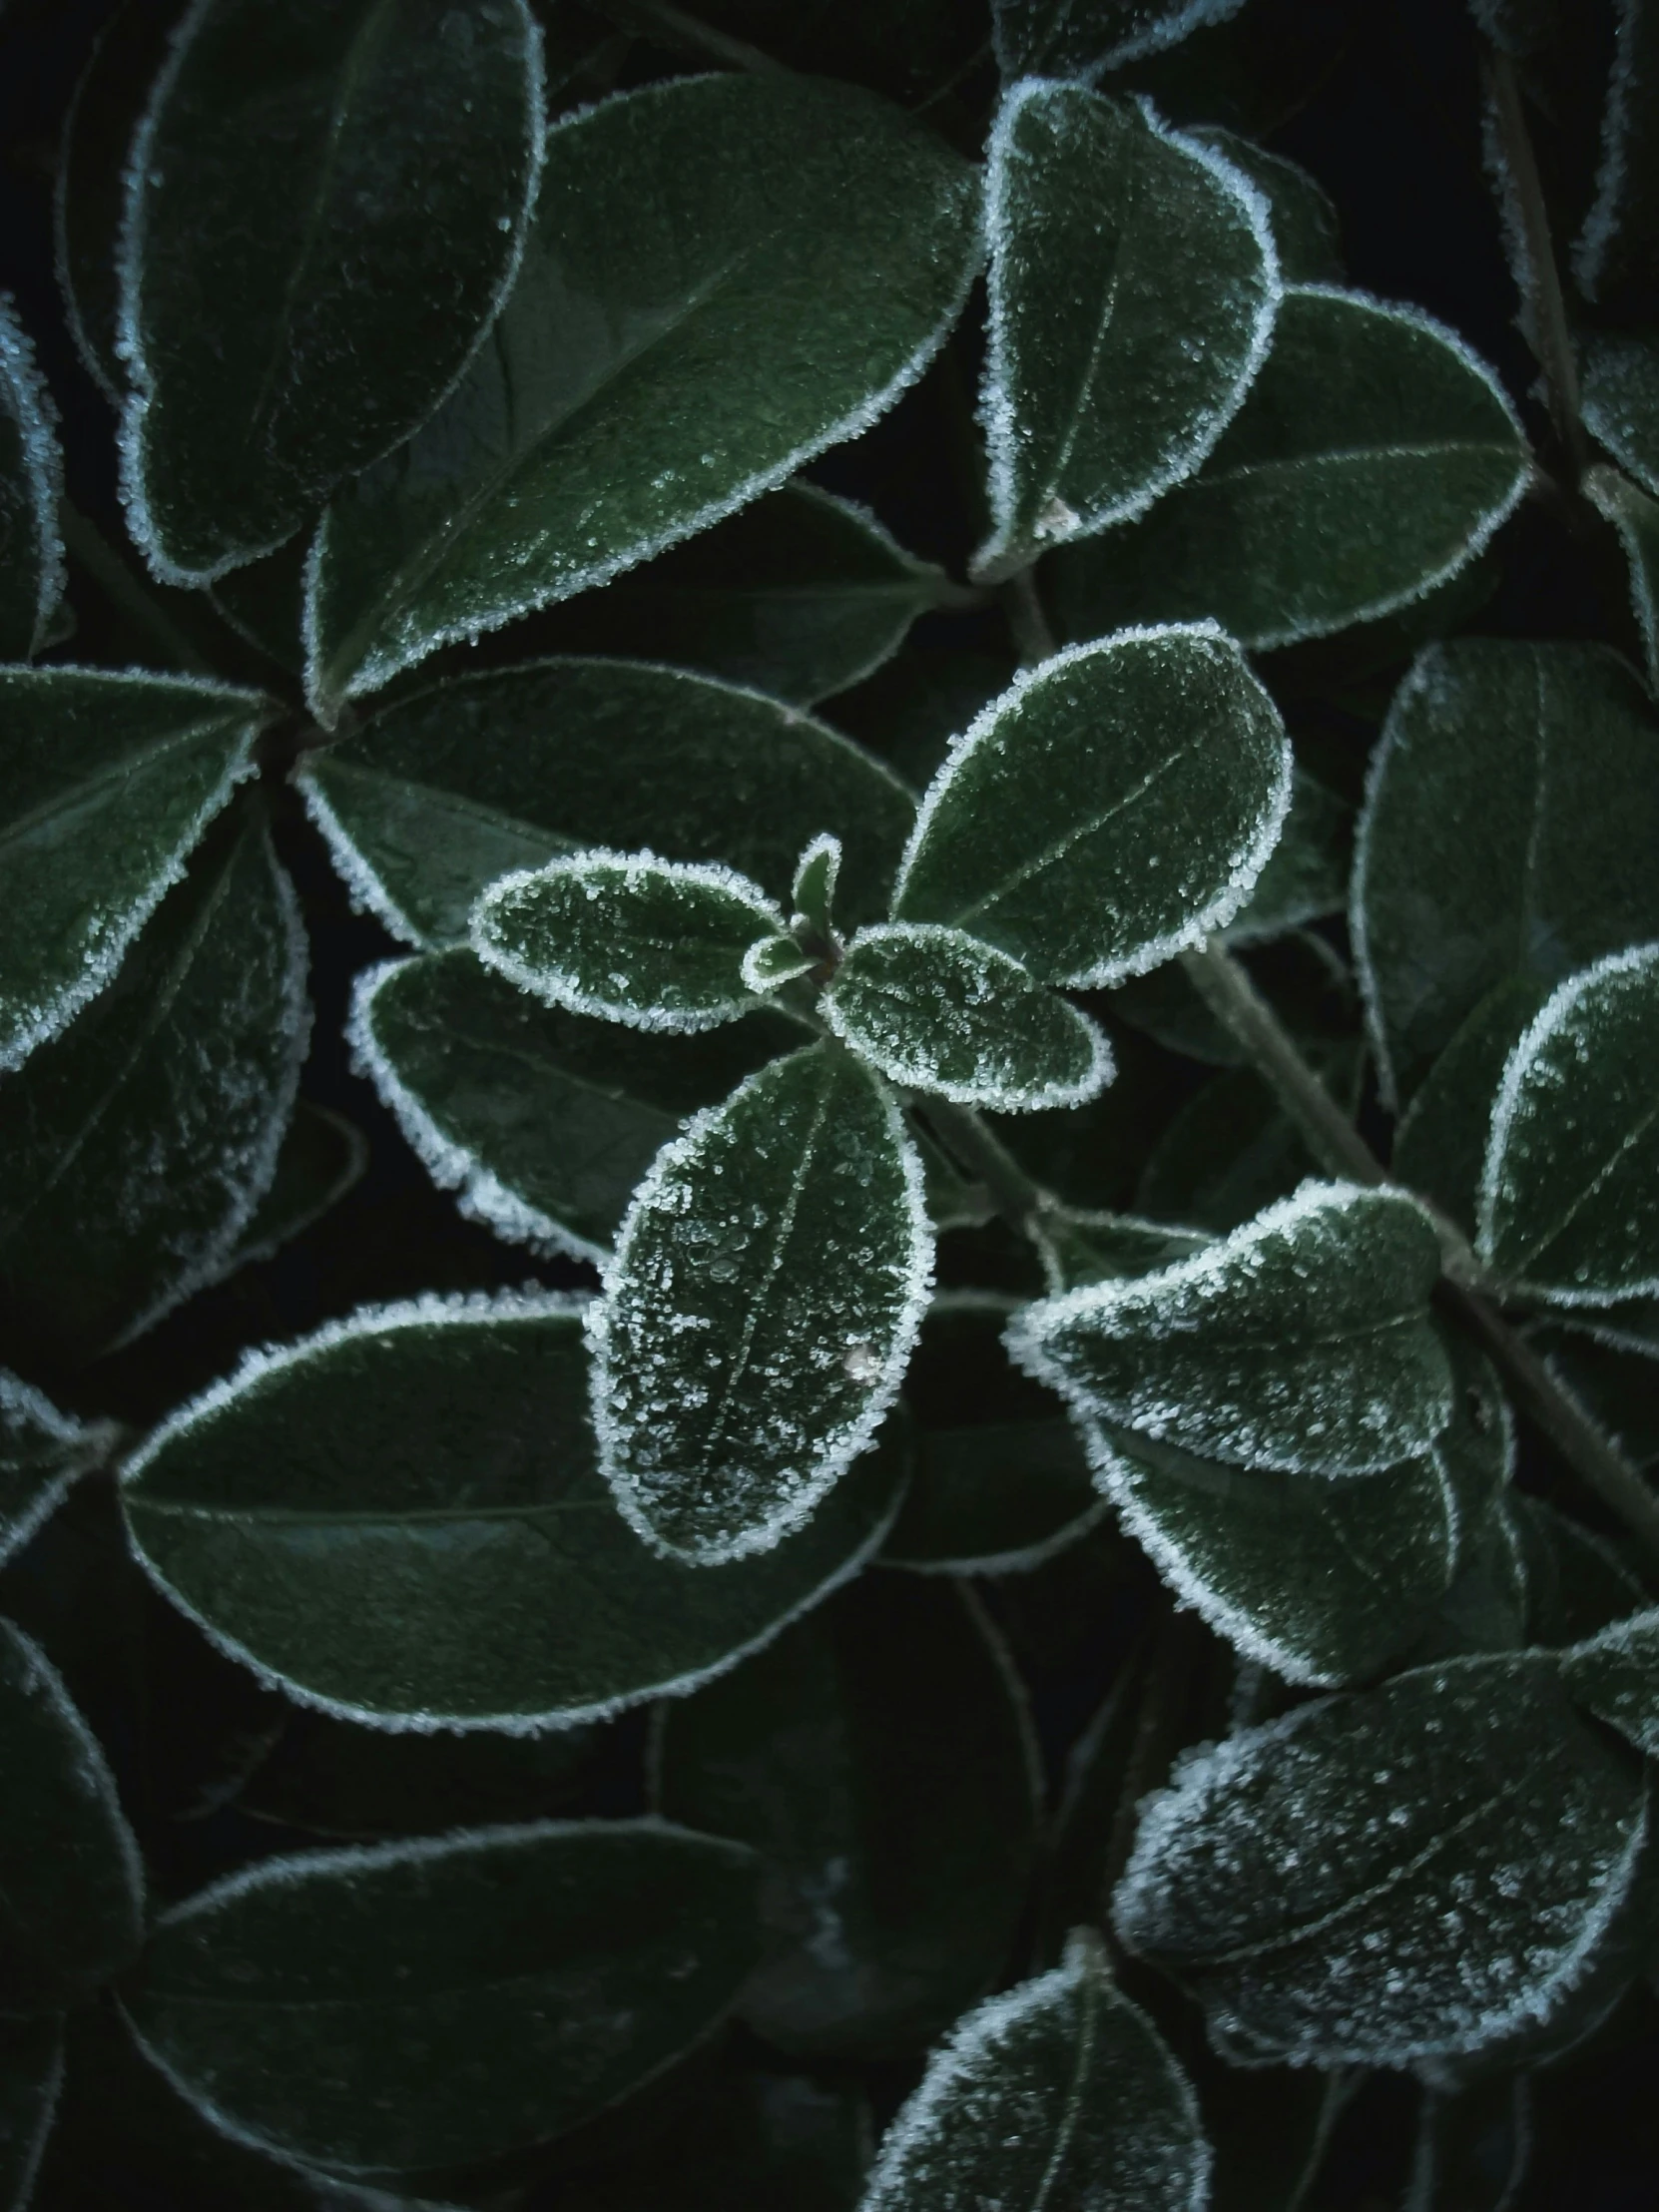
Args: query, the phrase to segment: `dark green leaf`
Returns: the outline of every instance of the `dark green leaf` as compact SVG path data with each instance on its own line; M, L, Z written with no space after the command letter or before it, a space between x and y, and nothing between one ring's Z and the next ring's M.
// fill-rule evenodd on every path
M1057 656L1017 680L959 739L923 801L894 894L894 918L960 926L1014 954L1042 980L1078 986L1101 986L1154 966L1232 919L1253 887L1279 834L1290 793L1290 751L1277 711L1231 640L1204 625L1116 637Z
M1560 1380L1641 1468L1652 1466L1659 1458L1659 1371L1655 1370L1656 1349L1616 1325L1625 1318L1618 1310L1583 1309L1558 1315L1559 1326L1534 1327L1528 1334L1534 1348L1542 1352Z
M461 1211L511 1241L588 1260L603 1260L635 1190L659 1151L692 1112L718 1104L743 1077L806 1040L802 1024L767 1007L719 1031L693 1036L648 1035L541 1005L485 969L468 950L458 949L366 969L358 978L348 1032L353 1052L436 1183L456 1190Z
M1527 1642L1556 1647L1586 1639L1642 1610L1648 1601L1643 1584L1605 1540L1540 1499L1517 1492L1505 1499L1505 1511L1519 1538L1524 1570Z
M569 651L634 656L708 672L798 706L808 706L862 681L896 652L913 620L953 592L940 569L905 552L867 510L805 481L788 485L605 588L548 610L536 625L536 637Z
M1616 37L1602 120L1601 154L1595 198L1572 250L1572 271L1583 295L1609 311L1635 317L1651 316L1659 266L1659 166L1655 159L1655 122L1659 107L1659 14L1649 0L1618 0Z
M0 660L24 661L47 645L66 583L63 547L58 527L58 507L62 492L62 459L57 439L56 415L28 336L12 309L9 296L0 294Z
M1629 569L1631 606L1643 642L1649 693L1659 693L1659 502L1613 470L1599 465L1587 469L1580 488L1617 531Z
M1584 345L1581 364L1583 421L1594 437L1648 493L1659 498L1659 345L1652 336L1602 334L1590 338Z
M869 424L924 367L957 315L979 252L975 176L935 138L871 96L831 83L725 73L648 86L561 121L549 135L538 208L515 290L483 353L432 422L407 447L347 486L325 514L307 591L308 683L316 712L331 719L341 700L375 688L437 647L604 582L781 484L813 455Z
M1266 941L1302 924L1345 908L1350 871L1352 808L1315 778L1299 768L1293 774L1290 805L1281 835L1250 896L1226 930L1228 941L1235 946Z
M992 536L976 557L975 572L993 580L1026 565L1038 549L1132 520L1208 457L1266 355L1280 291L1266 204L1246 179L1209 150L1167 133L1149 110L1039 78L1015 85L1005 98L988 146L987 223L991 242L989 349L979 411L987 430Z
M1205 25L1220 22L1238 12L1244 0L992 0L997 59L1004 75L1095 78L1109 70L1174 44Z
M1498 1276L1563 1305L1605 1305L1627 1297L1659 1294L1659 945L1607 957L1561 984L1513 1048L1495 1103L1480 1195L1478 1251Z
M15 1326L43 1345L88 1353L132 1336L224 1272L273 1180L307 1041L306 945L293 890L258 814L219 831L143 930L110 989L0 1088L0 1301Z
M1216 1075L1187 1101L1168 1124L1147 1161L1136 1192L1136 1206L1153 1219L1222 1234L1239 1227L1275 1201L1287 1197L1319 1167L1295 1125L1284 1112L1269 1086L1252 1068L1238 1068ZM1331 1057L1323 1078L1346 1111L1351 1111L1359 1084L1359 1048Z
M14 1068L104 988L210 822L252 768L252 743L269 708L259 695L195 680L61 668L36 671L14 667L0 669L0 838L7 892L0 930L0 1070Z
M1202 124L1185 132L1187 137L1217 154L1249 180L1265 199L1283 283L1290 285L1341 284L1345 274L1336 208L1322 186L1301 166L1228 129Z
M908 644L870 680L833 701L828 710L836 724L885 761L916 792L923 790L945 760L952 741L996 695L1004 691L1016 672L1011 658L990 652L934 649Z
M208 588L208 599L233 629L289 675L300 676L303 666L302 618L306 538L302 533L263 559L230 572Z
M230 1264L240 1266L264 1262L313 1224L358 1182L368 1162L368 1145L354 1123L330 1109L300 1098L279 1147L273 1181L243 1231Z
M769 987L757 961L785 937L785 916L748 877L709 863L661 861L651 851L629 854L589 851L503 876L487 887L473 908L469 930L473 951L486 966L549 1006L646 1030L687 1033L717 1026L752 1010L757 992Z
M1114 1074L1109 1045L1094 1021L1034 980L1017 960L957 928L904 922L872 927L854 939L820 1004L829 1028L894 1082L953 1100L1012 1112L1075 1105L1099 1094Z
M625 1517L655 1548L706 1565L765 1550L803 1522L872 1438L897 1390L925 1308L933 1252L917 1158L881 1082L837 1045L826 1043L771 1064L660 1152L622 1224L602 1303L590 1312L601 1463Z
M1211 1240L1206 1234L1132 1216L1057 1207L1046 1209L1034 1232L1050 1294L1057 1296L1091 1283L1146 1275L1165 1268L1203 1249Z
M599 2111L704 2035L731 2003L756 1956L756 1861L742 1848L645 1821L457 1830L443 1838L265 1860L222 1881L162 1915L124 1998L143 2049L224 2127L271 2150L363 2176L462 2166L551 2139Z
M923 2083L897 2115L883 2141L863 2203L863 2212L976 2212L981 2205L1019 2212L1201 2212L1209 2199L1211 2156L1193 2091L1156 2029L1116 1988L1102 1945L1091 1931L1072 1937L1062 1966L992 1999L962 2020L930 2062Z
M229 1650L291 1695L349 1719L388 1726L563 1726L693 1686L759 1645L862 1561L884 1535L905 1455L900 1435L858 1466L808 1529L762 1560L694 1574L657 1557L624 1525L595 1466L580 1308L546 1297L370 1309L279 1354L260 1356L149 1437L126 1471L125 1507L134 1542L161 1586Z
M197 0L173 41L133 144L120 257L122 360L133 387L122 434L128 524L158 574L171 583L202 583L284 542L334 486L408 437L455 384L512 285L535 191L543 137L541 35L523 0Z
M348 744L307 756L299 786L350 889L398 937L425 949L464 939L470 908L485 885L504 873L586 846L652 850L675 860L719 862L738 868L780 901L787 896L801 848L822 831L838 834L844 850L838 896L848 922L881 914L913 814L912 798L892 774L838 733L784 705L694 674L621 662L556 660L491 673L422 691L383 712Z
M0 1620L0 1770L6 1777L4 1816L0 1829L0 2007L11 2012L51 2011L84 1997L130 1962L143 1938L144 1871L101 1749L42 1650L9 1621Z
M1659 880L1651 860L1659 835L1659 726L1629 664L1597 645L1465 639L1425 650L1397 693L1377 754L1358 835L1351 922L1384 1094L1402 1102L1488 993L1515 975L1549 987L1580 965L1659 933Z
M1188 1451L1291 1473L1353 1476L1384 1468L1431 1447L1454 1409L1450 1370L1429 1316L1428 1296L1439 1274L1439 1245L1425 1215L1400 1193L1313 1182L1223 1241L1151 1276L1096 1284L1031 1305L1010 1326L1007 1340L1018 1365L1062 1393L1081 1419L1128 1427Z
M1617 1622L1561 1653L1562 1675L1572 1695L1588 1710L1615 1729L1646 1755L1659 1757L1659 1609L1647 1608Z
M22 1546L52 1511L72 1481L101 1458L114 1442L114 1432L107 1423L87 1424L59 1410L44 1394L4 1369L0 1369L0 1563Z
M1048 566L1053 611L1067 638L1091 638L1127 623L1215 617L1248 648L1261 650L1331 633L1418 601L1479 554L1519 500L1529 479L1530 460L1514 412L1488 370L1448 331L1417 311L1323 287L1296 287L1285 292L1269 355L1242 408L1199 474L1166 496L1140 526L1061 552Z
M54 2017L24 2020L0 2018L0 2204L6 2212L27 2212L36 2176L56 2114L62 2083L64 2059L62 2022Z
M1526 974L1512 974L1493 986L1474 1006L1422 1077L1396 1127L1391 1160L1391 1176L1439 1209L1467 1235L1473 1237L1492 1109L1511 1050L1549 994L1547 985Z
M1235 2062L1398 2065L1471 2053L1523 2029L1549 2024L1593 1963L1633 1880L1648 1826L1642 1774L1577 1721L1552 1654L1514 1654L1427 1666L1374 1691L1315 1702L1191 1758L1173 1787L1150 1803L1114 1908L1122 1940L1187 1983L1205 2004L1212 2041Z
M1107 1510L1096 1492L1074 1427L1048 1392L1012 1368L1000 1339L1014 1301L990 1294L948 1291L934 1298L905 1380L905 1401L916 1420L914 1471L902 1507L880 1555L884 1562L926 1572L1002 1573L1032 1569L1085 1533Z
M762 1914L769 1953L740 2000L741 2016L769 2042L802 2057L888 2058L921 2049L1003 1971L1017 1931L1037 1844L1038 1766L1016 1676L989 1625L959 1585L880 1573L864 1576L726 1680L665 1713L656 1753L659 1802L669 1818L750 1844L763 1856Z

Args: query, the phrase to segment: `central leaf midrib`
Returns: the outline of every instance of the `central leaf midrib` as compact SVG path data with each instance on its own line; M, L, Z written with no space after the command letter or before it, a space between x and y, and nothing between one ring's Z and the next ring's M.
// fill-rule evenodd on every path
M242 719L244 728L234 736L225 730L229 715L169 735L124 755L70 786L63 787L26 812L0 825L0 854L29 840L33 833L56 814L71 812L92 802L110 786L124 782L175 753L218 737L228 752L246 737L246 726L257 719L252 709Z
M1402 442L1381 443L1369 446L1327 448L1309 452L1208 468L1177 490L1176 498L1247 485L1255 480L1294 475L1298 470L1387 460L1440 462L1457 455L1499 455L1518 470L1521 464L1517 450L1496 440L1463 436L1420 445Z

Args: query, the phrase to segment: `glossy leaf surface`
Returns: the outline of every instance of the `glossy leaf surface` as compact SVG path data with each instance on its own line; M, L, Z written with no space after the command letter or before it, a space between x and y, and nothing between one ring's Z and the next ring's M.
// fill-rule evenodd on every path
M1026 564L1039 549L1132 520L1207 458L1266 355L1278 301L1278 271L1265 204L1243 177L1207 149L1167 133L1145 109L1041 78L1016 85L1005 98L990 139L986 220L991 241L989 349L979 411L987 433L992 536L976 558L976 572L994 578Z
M1089 2212L1108 2204L1117 2212L1200 2212L1209 2200L1211 2157L1193 2090L1152 2023L1118 1991L1098 1937L1082 1931L1069 1941L1062 1966L998 1995L964 2018L931 2060L921 2085L895 2117L880 2150L863 2202L863 2212L972 2212L989 2203L1013 2212Z
M1295 287L1284 294L1269 355L1246 400L1199 474L1169 494L1138 529L1065 551L1052 562L1051 604L1066 637L1087 639L1126 623L1214 618L1253 651L1283 646L1382 617L1425 596L1477 556L1523 495L1529 472L1528 454L1509 403L1487 370L1446 329L1416 311L1322 287Z
M1649 860L1659 832L1659 726L1629 664L1597 645L1464 639L1426 649L1395 696L1374 764L1357 845L1351 920L1374 1039L1390 1093L1405 1099L1487 994L1515 978L1548 988L1576 967L1659 933L1659 889Z
M63 668L39 670L11 667L0 671L0 836L7 892L0 932L0 1069L16 1068L36 1046L56 1033L109 982L136 934L178 877L203 830L251 769L251 745L268 707L259 695L192 680Z
M741 2017L770 2043L800 2056L840 2059L894 2057L922 2048L1002 1973L1014 1938L1037 1843L1036 1757L1012 1665L972 1601L952 1584L879 1573L864 1576L732 1675L666 1715L655 1754L660 1807L672 1820L752 1845L765 1862L761 1906L769 1952L741 1999Z
M1051 1394L1012 1367L1000 1337L1015 1301L992 1294L956 1290L934 1296L904 1382L904 1400L915 1420L914 1465L908 1490L881 1555L884 1562L930 1573L1027 1571L1084 1534L1107 1510L1096 1493L1076 1430Z
M1523 2028L1549 2023L1589 1965L1629 1890L1647 1824L1644 1780L1636 1764L1591 1736L1574 1714L1552 1655L1507 1654L1423 1667L1374 1691L1317 1702L1196 1755L1144 1814L1132 1861L1115 1897L1115 1923L1125 1943L1185 1981L1205 2003L1212 2040L1235 2061L1396 2065L1471 2052Z
M1651 945L1602 960L1559 987L1521 1037L1508 1061L1494 1107L1480 1195L1478 1249L1495 1274L1566 1305L1599 1305L1659 1291L1659 949Z
M923 368L955 319L978 256L974 175L936 139L869 95L832 83L726 74L648 86L561 121L549 135L538 207L514 292L476 364L423 433L341 492L325 516L313 558L307 613L310 696L325 716L437 647L604 582L779 485L815 454L868 425Z
M775 899L787 898L800 850L819 832L833 831L844 846L838 898L846 921L873 919L883 910L913 813L913 801L895 777L840 734L777 702L695 674L598 659L537 662L432 688L396 703L347 744L309 756L297 781L352 892L402 940L426 948L464 939L471 906L485 885L501 875L586 846L652 850L669 859L726 863L752 877Z
M224 1271L273 1179L309 1033L305 941L293 889L257 815L219 830L141 933L112 986L0 1088L0 1306L32 1340L79 1358L133 1336Z
M108 1431L64 1413L41 1392L16 1376L0 1368L0 1562L28 1540L78 1474L97 1461L112 1439Z
M0 1825L0 1977L6 2011L51 2011L89 1995L135 1955L143 1934L144 1878L136 1844L125 1820L104 1754L39 1645L8 1621L0 1620L0 1760L8 1781L4 1817Z
M264 1860L174 1907L160 1919L124 2000L143 2047L223 2125L276 2151L362 2175L458 2166L551 2139L596 2112L703 2035L729 2005L756 1955L755 1860L740 1847L644 1821L459 1830L439 1839Z
M1093 80L1106 71L1165 49L1204 26L1223 21L1237 12L1244 0L992 0L997 59L1005 76L1042 75Z
M58 527L58 505L62 490L62 465L54 411L27 335L7 299L0 299L0 661L25 661L44 646L65 587L64 553Z
M636 656L713 674L795 705L808 706L864 680L896 651L913 621L953 591L939 568L906 552L867 510L804 480L786 485L657 559L542 615L535 630L571 651Z
M664 862L653 855L588 852L504 876L486 888L472 911L471 947L484 965L546 1004L645 1030L688 1033L720 1025L751 1010L760 976L751 962L784 939L785 916L748 877L705 863Z
M543 131L540 32L523 0L196 0L175 36L134 143L121 248L121 342L133 391L124 426L127 501L135 535L164 580L201 583L283 542L340 480L396 446L429 415L472 355L511 284L535 189Z
M1150 968L1233 918L1252 888L1279 834L1289 797L1291 756L1278 713L1232 641L1204 625L1146 633L1130 632L1056 657L1020 678L958 738L922 803L894 896L895 919L954 925L1003 948L1045 981L1095 987Z
M1450 1417L1453 1397L1446 1355L1429 1319L1428 1298L1439 1271L1438 1243L1423 1213L1403 1195L1310 1182L1291 1198L1197 1256L1138 1279L1102 1282L1030 1306L1011 1324L1007 1341L1018 1364L1063 1394L1080 1418L1122 1425L1189 1451L1279 1471L1334 1476L1367 1474L1428 1449Z
M436 1183L456 1190L459 1209L510 1241L593 1260L606 1254L636 1188L664 1143L677 1134L689 1113L717 1105L742 1078L807 1040L808 1032L793 1018L763 1007L736 1023L697 1036L652 1035L542 1005L481 965L468 949L458 949L367 969L357 978L349 1035L354 1054Z
M1110 1079L1114 1068L1105 1035L1090 1018L1036 982L1017 960L959 929L933 924L897 923L868 929L854 939L820 1004L830 1029L896 1084L1008 1112L1079 1104L1096 1095Z
M924 1311L933 1255L917 1159L880 1081L836 1045L802 1051L761 1071L664 1149L638 1191L620 1232L603 1302L591 1310L595 1412L603 1468L625 1518L656 1548L706 1565L765 1550L805 1520L872 1438L895 1394Z
M623 1522L595 1466L579 1307L548 1297L370 1309L277 1355L264 1356L181 1411L148 1439L126 1473L125 1509L135 1543L159 1583L229 1651L294 1696L355 1720L391 1727L561 1725L690 1688L759 1645L858 1563L882 1536L903 1464L901 1444L865 1460L809 1528L764 1559L695 1575L651 1552Z

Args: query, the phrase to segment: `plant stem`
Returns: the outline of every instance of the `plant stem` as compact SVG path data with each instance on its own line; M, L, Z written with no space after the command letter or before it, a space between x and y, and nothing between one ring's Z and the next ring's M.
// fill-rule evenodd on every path
M1488 50L1487 70L1497 130L1521 228L1529 280L1530 340L1546 381L1550 414L1577 481L1588 462L1588 451L1581 416L1578 372L1543 191L1514 63L1508 55L1494 48Z
M656 38L678 48L705 55L727 67L758 75L789 78L797 74L757 47L705 23L667 0L598 0L603 13L634 34Z
M913 1103L953 1154L987 1190L1001 1215L1017 1230L1028 1235L1034 1222L1051 1202L1049 1193L1032 1179L971 1108L960 1106L930 1094L918 1094Z
M67 552L119 608L144 628L175 667L197 675L214 676L214 668L112 548L93 522L66 498L60 502L59 521Z
M1058 650L1057 643L1038 594L1032 570L1028 565L1007 578L998 588L998 595L1022 665L1031 666L1046 660Z

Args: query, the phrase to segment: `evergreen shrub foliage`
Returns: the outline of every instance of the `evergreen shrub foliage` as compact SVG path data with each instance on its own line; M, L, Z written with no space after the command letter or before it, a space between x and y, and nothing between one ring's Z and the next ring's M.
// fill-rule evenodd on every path
M1391 10L1280 0L130 0L62 15L10 0L0 67L62 109L53 189L0 251L0 2210L542 2212L1477 2212L1596 2199L1582 2167L1586 2085L1653 2058L1659 1915L1649 1758L1659 1730L1659 86L1656 0L1482 0L1437 18L1444 112L1489 170L1500 372L1424 305L1365 289L1303 152L1411 27ZM1603 2097L1601 2156L1645 2119Z

